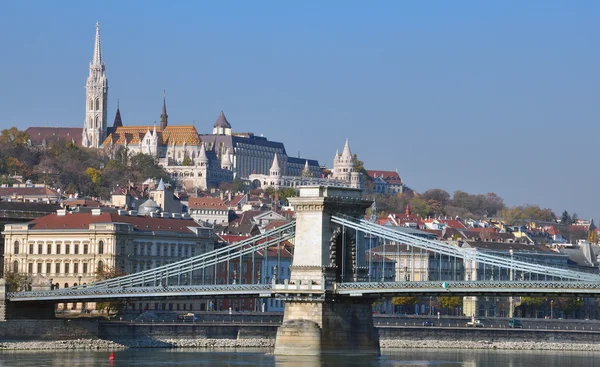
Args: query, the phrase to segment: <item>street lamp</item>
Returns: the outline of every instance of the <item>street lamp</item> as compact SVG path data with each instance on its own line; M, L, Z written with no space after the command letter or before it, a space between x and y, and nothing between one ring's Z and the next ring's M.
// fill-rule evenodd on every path
M551 317L549 318L553 319L553 304L554 300L551 300Z
M429 299L430 303L429 301L429 314L431 317L432 311L432 296L430 296Z

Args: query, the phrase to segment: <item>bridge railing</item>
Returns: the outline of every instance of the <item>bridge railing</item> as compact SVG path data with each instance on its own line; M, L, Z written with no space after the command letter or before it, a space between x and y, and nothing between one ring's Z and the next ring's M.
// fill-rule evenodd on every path
M457 258L461 258L464 262L472 261L478 264L481 263L500 268L509 269L513 271L537 274L564 279L582 280L591 281L600 281L600 275L574 271L538 264L534 264L520 260L516 260L502 256L494 255L465 249L438 241L431 240L405 233L398 232L393 229L360 219L349 217L341 214L337 214L331 218L333 222L362 232L377 237L383 238L390 241L395 241L418 248Z
M150 283L156 285L173 277L179 277L214 265L255 253L256 251L264 249L292 239L295 234L295 221L293 221L277 228L239 242L229 246L213 250L187 259L124 276L97 282L82 286L70 287L74 289L86 288L117 287L135 287L144 286Z

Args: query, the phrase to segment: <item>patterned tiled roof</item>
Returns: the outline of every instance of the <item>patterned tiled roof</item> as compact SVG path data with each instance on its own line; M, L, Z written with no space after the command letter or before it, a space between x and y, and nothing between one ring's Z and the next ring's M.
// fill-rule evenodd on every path
M184 141L188 145L199 145L201 142L197 131L193 125L182 125L180 126L167 126L164 131L157 127L157 132L159 137L158 144L161 145L183 145ZM117 128L104 140L103 145L118 144L118 145L131 144L139 144L148 130L152 132L155 126L122 126Z

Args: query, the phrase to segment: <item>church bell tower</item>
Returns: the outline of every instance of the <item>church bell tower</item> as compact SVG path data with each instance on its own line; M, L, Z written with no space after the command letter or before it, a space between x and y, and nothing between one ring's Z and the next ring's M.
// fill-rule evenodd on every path
M102 60L100 37L100 25L97 21L96 30L95 43L93 57L89 67L89 74L86 84L86 115L82 137L82 146L89 147L99 148L107 135L107 106L108 84L105 72L105 66Z

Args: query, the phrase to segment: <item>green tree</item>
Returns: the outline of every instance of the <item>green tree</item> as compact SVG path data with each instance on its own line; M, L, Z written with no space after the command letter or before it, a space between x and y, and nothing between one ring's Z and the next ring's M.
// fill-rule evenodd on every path
M411 208L413 214L417 214L421 217L426 217L430 214L431 210L430 208L425 201L421 198L417 197L413 197L413 198L409 200Z
M574 297L563 297L559 299L560 308L561 308L564 314L564 315L566 319L570 313L580 310L583 307L584 303L583 299Z
M27 287L27 275L23 273L18 272L14 272L11 270L5 272L4 277L6 283L8 288L8 292L16 292L25 290Z
M0 144L5 145L5 144L12 145L23 145L27 144L27 143L30 138L29 134L23 131L21 131L15 127L10 127L12 128L2 130L0 133Z
M287 202L287 200L289 197L293 197L297 196L297 192L296 189L288 187L286 188L282 188L278 190L278 194L279 200L281 200Z
M95 278L97 282L98 281L115 278L126 275L126 273L114 268L109 267L105 265L106 266L98 266L96 270L96 274ZM124 307L126 302L120 301L112 301L108 302L96 302L96 310L101 311L105 310L109 318L112 311L120 312Z
M193 161L192 160L189 156L186 156L183 160L181 164L183 166L191 166L193 165Z
M568 225L570 225L572 222L571 217L568 212L568 211L565 210L562 214L561 217L561 224Z

